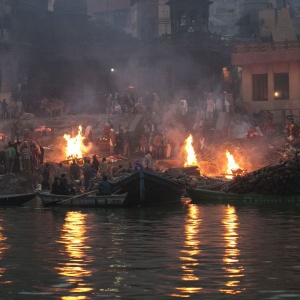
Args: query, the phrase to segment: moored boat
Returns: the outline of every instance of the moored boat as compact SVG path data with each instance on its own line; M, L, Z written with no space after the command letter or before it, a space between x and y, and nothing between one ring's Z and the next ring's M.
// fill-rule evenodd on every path
M127 192L128 196L125 201L126 206L154 206L172 203L179 203L182 196L185 190L185 186L177 182L164 177L156 173L152 172L144 171L136 172L125 178L114 183L113 187L113 191L118 194Z
M4 195L0 195L0 206L20 206L28 202L33 199L36 195L36 193L29 193L25 194L16 194Z
M191 188L193 187L187 187L186 190L191 199L195 203L223 203L234 204L257 203L283 203L281 204L296 203L296 204L300 203L300 195L266 195L251 193L244 194L234 193L228 193L221 191L210 190Z
M42 202L42 205L46 207L52 206L71 207L91 207L89 208L98 207L122 207L128 194L126 193L121 194L117 195L96 195L96 193L90 194L86 194L74 196L68 195L60 195L52 194L48 192L39 192L38 195Z

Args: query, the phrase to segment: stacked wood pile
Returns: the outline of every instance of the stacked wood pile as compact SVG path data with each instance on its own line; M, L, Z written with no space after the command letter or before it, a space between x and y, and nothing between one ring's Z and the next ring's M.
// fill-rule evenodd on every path
M219 178L215 177L208 177L200 174L198 167L192 167L171 168L166 171L162 173L157 173L161 176L180 183L186 186L190 186L190 187L207 189L214 190L219 190L229 181L223 177Z
M34 173L28 173L8 174L0 175L0 191L2 195L11 194L15 194L30 193L37 188L37 185L41 183L42 180L40 175L36 172Z
M190 167L184 167L170 168L164 172L158 172L156 173L165 178L175 181L184 185L190 185L191 182L193 177L200 177L200 172L197 166L192 166Z
M293 195L300 194L300 158L298 155L297 157L287 160L275 165L270 165L247 174L243 176L238 176L233 180L224 186L223 189L225 192L242 193L255 193L267 195Z

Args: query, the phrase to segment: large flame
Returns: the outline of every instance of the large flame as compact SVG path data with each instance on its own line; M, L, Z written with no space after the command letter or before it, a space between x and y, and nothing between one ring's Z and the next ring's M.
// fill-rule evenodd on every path
M67 142L66 151L65 149L67 159L76 158L82 158L83 154L81 148L82 150L82 141L84 140L84 136L82 134L82 127L81 124L78 128L78 132L76 136L75 137L71 137L71 135L65 134L64 137Z
M185 149L187 156L185 164L184 162L184 167L191 166L198 166L198 164L196 154L194 150L193 143L193 138L191 134L190 134L188 138L185 141Z
M226 178L232 178L233 176L233 171L236 170L240 169L240 166L236 163L234 158L232 154L227 150L226 151L227 160L228 160L226 175L227 174Z

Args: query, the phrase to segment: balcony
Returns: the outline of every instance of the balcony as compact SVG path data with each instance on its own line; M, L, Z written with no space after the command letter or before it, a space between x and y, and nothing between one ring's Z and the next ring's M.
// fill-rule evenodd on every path
M233 48L232 59L232 65L242 65L259 63L263 63L282 62L300 60L300 41L296 40L297 41L287 41L267 43L248 43L235 45Z

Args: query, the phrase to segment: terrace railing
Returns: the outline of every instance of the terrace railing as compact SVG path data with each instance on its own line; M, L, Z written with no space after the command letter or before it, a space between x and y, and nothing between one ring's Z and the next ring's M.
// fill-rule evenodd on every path
M235 45L233 48L233 52L235 53L256 52L269 51L273 51L285 49L295 49L300 48L300 40L290 41L285 40L287 41L274 42L264 43L248 43Z

